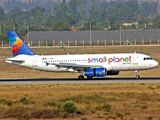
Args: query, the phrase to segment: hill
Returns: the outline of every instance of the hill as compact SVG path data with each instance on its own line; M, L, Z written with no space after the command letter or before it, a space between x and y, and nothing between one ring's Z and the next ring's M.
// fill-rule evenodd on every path
M35 7L35 5L43 6L44 7L49 5L49 6L53 3L59 3L63 1L61 0L0 0L0 5L1 7L2 5L5 10L6 11L11 9L15 6L20 7L22 9L21 7L23 7L23 9L30 9L34 7ZM159 2L160 0L135 0L139 2L137 3L146 2ZM121 1L129 1L127 0L96 0L99 2L104 1L108 2L113 1L118 1L116 2ZM67 2L70 0L66 0ZM87 0L90 1L92 0Z

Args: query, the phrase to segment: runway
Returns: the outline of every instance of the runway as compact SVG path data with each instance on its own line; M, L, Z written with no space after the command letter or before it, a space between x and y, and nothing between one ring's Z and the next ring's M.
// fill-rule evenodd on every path
M86 79L82 80L78 80L77 78L6 78L0 79L0 85L17 85L34 84L99 84L97 83L102 84L113 84L111 83L115 84L119 83L121 84L138 83L160 83L160 77L142 77L139 79L134 78L136 77L106 77L104 78L97 78L90 80Z

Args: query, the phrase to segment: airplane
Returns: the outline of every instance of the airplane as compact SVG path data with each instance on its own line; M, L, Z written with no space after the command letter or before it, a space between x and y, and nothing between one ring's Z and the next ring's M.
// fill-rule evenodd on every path
M125 53L105 54L85 54L69 55L71 54L65 55L37 55L33 52L30 49L24 42L17 34L17 33L13 31L9 31L7 32L13 56L12 58L7 58L6 57L5 62L24 67L31 68L35 70L39 70L57 72L77 72L81 74L78 77L79 81L84 79L84 75L88 78L86 79L91 79L94 77L103 77L107 75L118 75L120 70L121 71L135 71L136 73L136 78L138 79L141 77L138 75L138 71L143 70L151 69L156 67L160 64L159 63L151 58L151 57L147 55L134 52L135 53Z

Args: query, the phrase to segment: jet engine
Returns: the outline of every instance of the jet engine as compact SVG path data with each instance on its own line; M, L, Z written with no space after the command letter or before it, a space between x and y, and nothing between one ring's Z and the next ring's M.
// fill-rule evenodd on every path
M102 77L106 75L107 74L107 70L104 68L91 68L93 69L89 69L85 71L85 76L89 77L93 77L97 76L98 77Z

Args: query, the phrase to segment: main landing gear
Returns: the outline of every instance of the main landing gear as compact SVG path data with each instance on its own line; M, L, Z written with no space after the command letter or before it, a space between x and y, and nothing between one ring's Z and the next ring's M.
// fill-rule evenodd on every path
M138 74L138 70L135 70L136 74L136 78L139 79L140 77Z
M84 76L83 75L79 75L78 78L78 80L84 80ZM88 77L87 75L87 79L91 80L93 77Z
M78 76L78 80L83 80L84 78L84 76L82 74L85 72L81 71L81 75Z
M78 80L83 80L84 78L84 76L83 75L79 75L78 78Z

